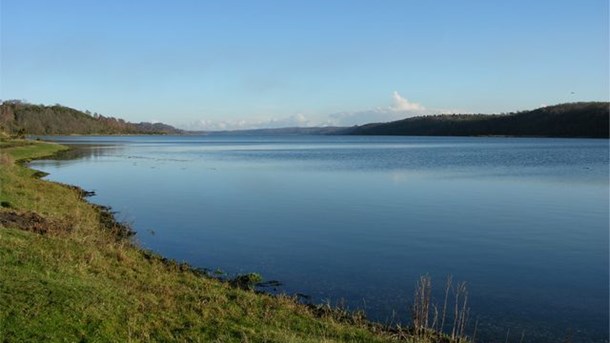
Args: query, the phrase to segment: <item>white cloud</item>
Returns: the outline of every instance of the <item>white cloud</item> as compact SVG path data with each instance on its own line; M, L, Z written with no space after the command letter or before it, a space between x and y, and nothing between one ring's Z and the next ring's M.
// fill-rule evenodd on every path
M389 106L375 108L377 109L349 112L342 112L329 115L329 120L331 125L342 126L347 126L360 125L368 123L387 122L420 115L428 114L428 112L424 106L418 103L408 101L395 90L392 95L392 104Z
M328 115L328 120L327 118L328 125L335 126L351 126L364 124L368 123L383 122L391 121L401 119L405 117L404 115L398 112L385 109L376 109L374 110L336 113Z
M207 120L203 119L184 125L179 125L179 127L189 130L218 131L270 128L299 127L310 127L318 124L309 120L303 113L298 113L291 116L280 118L273 117L269 118L236 119L230 120Z
M421 112L425 111L425 107L417 103L410 102L405 98L400 95L397 91L393 91L393 104L388 108L392 111L401 112L417 112L417 111Z
M396 91L392 93L392 101L390 105L367 110L347 112L342 112L334 113L322 116L309 116L299 113L285 117L270 117L243 119L219 120L201 120L185 125L177 125L180 127L189 130L220 131L225 130L236 130L270 128L295 127L330 126L347 126L360 125L369 123L393 121L415 116L428 114L432 113L422 105L415 102L411 102ZM434 113L443 113L438 111Z
M302 113L298 113L288 117L278 119L274 118L266 122L260 122L259 125L264 125L260 127L270 127L274 128L283 127L306 127L313 126L311 121Z

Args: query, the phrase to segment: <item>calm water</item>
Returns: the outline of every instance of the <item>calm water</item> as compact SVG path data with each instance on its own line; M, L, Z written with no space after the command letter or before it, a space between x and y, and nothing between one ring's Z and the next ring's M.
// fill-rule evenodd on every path
M504 342L508 328L511 342L519 342L523 331L527 342L554 342L571 334L573 342L604 342L608 340L609 221L608 140L494 138L384 137L55 137L62 142L81 145L69 160L35 161L32 166L50 173L49 179L74 184L97 193L91 200L118 209L120 219L133 223L142 245L165 255L201 267L222 269L230 274L257 271L266 279L282 281L280 291L308 294L313 302L343 302L351 308L363 308L373 320L385 322L407 321L415 282L421 274L431 274L437 302L441 302L446 275L468 282L473 318L479 317L479 336Z

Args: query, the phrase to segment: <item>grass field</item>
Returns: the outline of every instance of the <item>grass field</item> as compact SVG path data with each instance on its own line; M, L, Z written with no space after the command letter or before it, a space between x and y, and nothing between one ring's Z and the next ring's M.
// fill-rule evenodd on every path
M86 202L77 188L37 179L37 173L19 162L52 154L66 148L56 144L25 141L4 141L0 146L0 227L0 342L140 342L145 341L168 342L389 342L397 341L420 342L432 340L412 337L405 332L384 328L340 311L323 311L300 304L290 297L266 295L243 289L201 274L188 266L172 262L137 247L127 238L117 235L123 228L108 220L108 215L97 207Z

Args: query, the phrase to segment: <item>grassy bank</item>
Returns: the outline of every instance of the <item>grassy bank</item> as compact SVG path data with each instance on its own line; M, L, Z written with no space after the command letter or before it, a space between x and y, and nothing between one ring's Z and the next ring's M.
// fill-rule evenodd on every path
M293 298L255 293L203 275L190 267L165 260L137 247L124 235L125 229L108 218L108 214L83 200L80 189L42 180L37 172L18 162L53 154L66 148L55 144L25 141L3 141L0 146L0 199L2 206L0 210L0 341L107 341L124 342L135 341L254 342L361 342L424 341L396 331L388 330L352 316L342 316L338 311L324 311L299 304Z

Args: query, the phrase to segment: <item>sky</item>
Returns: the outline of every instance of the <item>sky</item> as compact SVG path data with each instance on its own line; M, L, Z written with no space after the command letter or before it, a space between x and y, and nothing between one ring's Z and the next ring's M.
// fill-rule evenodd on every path
M609 0L495 1L386 0L218 1L31 0L0 0L0 99L21 99L33 103L58 104L133 121L161 121L184 129L213 130L292 126L349 125L395 120L411 116L444 113L502 113L573 101L609 101Z

